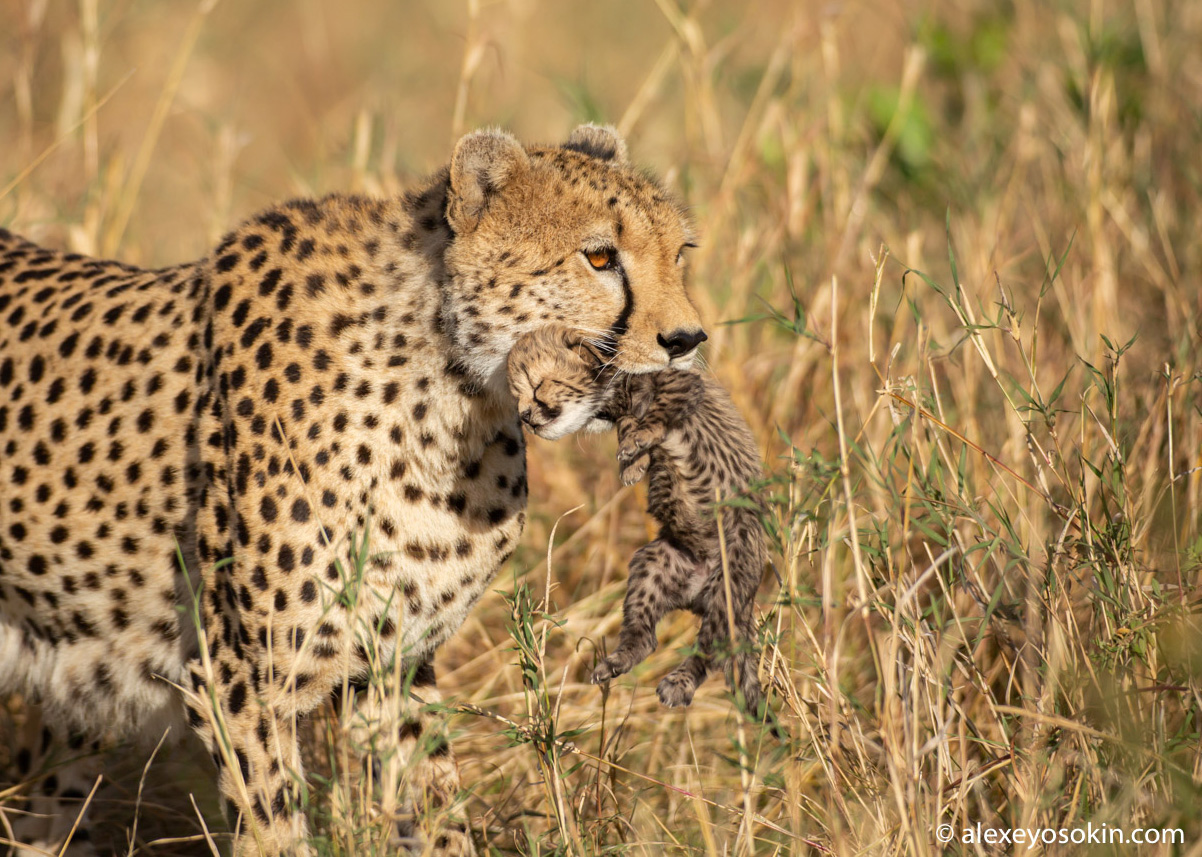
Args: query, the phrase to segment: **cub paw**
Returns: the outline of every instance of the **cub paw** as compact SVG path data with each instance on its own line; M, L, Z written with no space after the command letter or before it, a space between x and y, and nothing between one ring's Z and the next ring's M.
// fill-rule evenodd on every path
M743 693L743 703L746 713L752 718L757 720L761 719L760 712L764 699L763 691L757 678L750 680L745 680L741 689Z
M623 484L627 486L633 485L641 481L646 474L650 463L650 457L647 453L624 465L620 472L620 479Z
M657 689L657 694L662 704L672 708L690 706L697 686L690 677L671 673L659 682Z
M618 460L624 467L630 464L662 439L663 432L653 427L644 426L620 432L618 451Z
M630 671L633 665L632 660L620 650L600 662L592 673L591 680L593 684L603 684Z

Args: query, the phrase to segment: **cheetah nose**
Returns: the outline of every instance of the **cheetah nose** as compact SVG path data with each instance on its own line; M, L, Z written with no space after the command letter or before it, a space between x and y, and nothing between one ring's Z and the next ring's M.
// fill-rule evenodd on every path
M666 350L671 358L680 357L692 351L700 344L708 339L707 335L702 329L690 330L678 329L665 337L662 333L657 335L657 340L660 346Z

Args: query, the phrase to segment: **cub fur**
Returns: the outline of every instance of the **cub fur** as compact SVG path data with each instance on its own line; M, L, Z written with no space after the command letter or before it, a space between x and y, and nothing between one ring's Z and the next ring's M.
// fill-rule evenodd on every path
M656 624L670 609L689 609L702 618L695 652L661 681L656 692L665 706L686 706L716 661L725 661L729 686L741 692L748 712L756 715L763 699L754 650L754 599L766 560L766 546L756 496L747 494L761 474L758 451L750 431L724 389L711 378L691 371L619 374L606 363L604 345L564 326L549 326L520 339L509 356L509 381L523 422L539 436L555 439L577 430L602 431L617 425L622 482L629 485L648 477L648 512L660 527L657 539L639 549L631 560L618 648L596 667L591 680L600 684L629 671L657 648ZM715 506L715 501L749 496L752 502Z

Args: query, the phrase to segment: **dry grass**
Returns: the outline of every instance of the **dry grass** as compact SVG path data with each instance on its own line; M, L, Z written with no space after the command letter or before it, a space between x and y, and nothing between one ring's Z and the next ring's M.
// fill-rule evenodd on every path
M439 659L444 689L502 719L467 713L452 717L472 818L500 854L934 854L936 826L1182 828L1187 846L1144 846L1139 854L1202 854L1202 600L1202 377L1199 364L1202 245L1194 236L1202 179L1202 5L1171 0L1071 3L776 2L510 2L178 3L27 0L0 5L0 81L0 222L45 242L150 265L199 256L225 227L273 199L345 189L388 194L439 163L463 128L503 123L530 140L561 138L576 120L611 120L692 205L705 240L694 265L694 292L712 336L707 359L749 418L776 477L774 580L761 591L766 666L789 739L785 744L738 720L719 680L711 679L685 713L659 708L652 687L694 635L688 616L664 624L661 650L607 695L585 682L598 646L616 636L626 558L648 535L638 496L618 485L611 439L530 443L531 515L523 548ZM142 822L143 838L198 830L177 808Z

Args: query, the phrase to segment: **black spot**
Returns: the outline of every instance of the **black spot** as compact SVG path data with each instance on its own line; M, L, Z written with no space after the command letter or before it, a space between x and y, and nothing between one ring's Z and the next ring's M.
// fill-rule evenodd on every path
M60 400L65 388L65 381L61 378L56 378L51 384L47 393L46 400L47 404L53 404Z
M236 307L232 316L232 321L235 327L241 327L245 322L251 308L251 303L249 299L243 299Z
M330 332L332 336L339 336L346 328L355 324L355 320L347 315L339 313L335 315L333 320L330 325Z
M250 347L261 333L265 329L270 325L271 321L265 317L260 317L250 324L243 333L241 340L241 346L245 349Z
M245 704L247 691L245 682L239 681L231 688L228 699L227 708L229 712L232 716L237 716L243 709Z
M282 271L278 268L274 268L266 273L260 282L259 287L259 294L262 296L270 295L276 288L282 275Z

